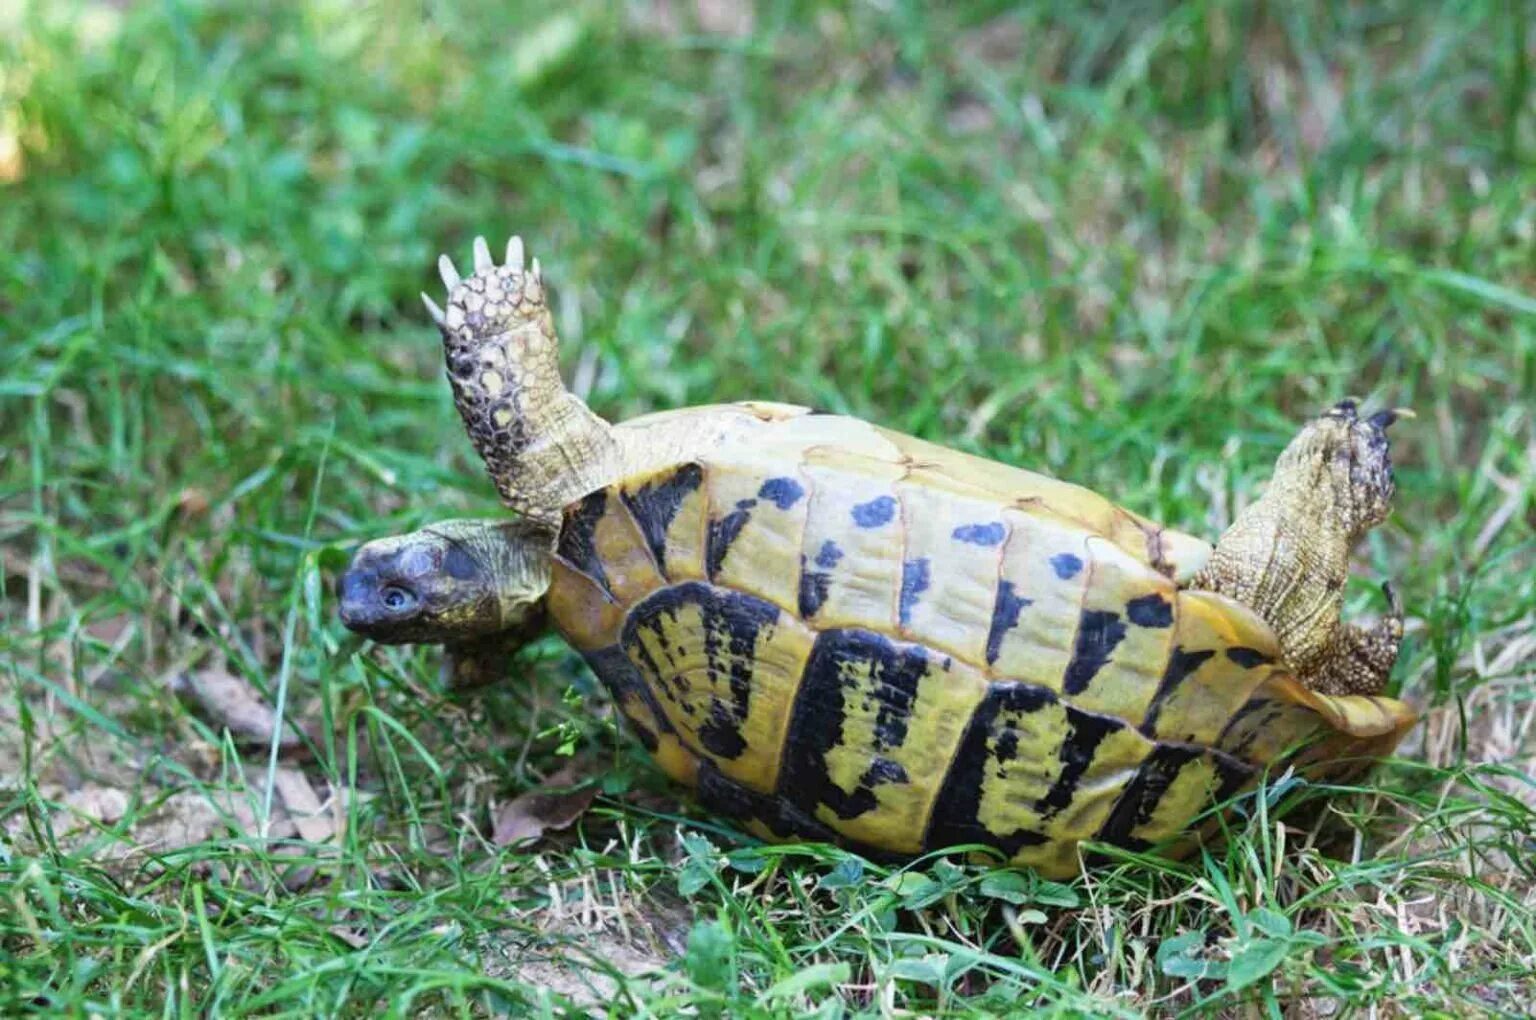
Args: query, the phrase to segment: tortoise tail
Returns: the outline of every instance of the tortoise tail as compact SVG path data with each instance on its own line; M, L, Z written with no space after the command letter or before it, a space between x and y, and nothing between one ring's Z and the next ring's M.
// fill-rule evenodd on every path
M559 374L558 345L537 258L525 269L522 241L515 236L508 242L504 265L496 265L483 238L476 238L473 249L474 273L463 279L446 254L439 258L439 270L448 293L446 311L425 294L421 295L443 337L447 367L456 405L470 437L506 505L529 518L549 522L558 521L562 507L609 482L619 457L611 426L565 388Z

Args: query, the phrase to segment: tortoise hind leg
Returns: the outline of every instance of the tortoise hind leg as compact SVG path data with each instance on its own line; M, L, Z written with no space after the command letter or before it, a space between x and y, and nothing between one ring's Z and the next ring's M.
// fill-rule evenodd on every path
M1385 690L1398 655L1404 631L1402 603L1389 582L1382 586L1391 606L1390 613L1370 628L1352 623L1341 624L1325 656L1315 669L1299 678L1312 690L1328 695L1373 695Z
M1344 400L1307 425L1282 453L1263 497L1245 509L1219 541L1210 559L1190 583L1191 588L1218 592L1250 606L1274 628L1286 665L1311 689L1333 693L1376 694L1384 687L1402 634L1399 612L1372 631L1343 623L1340 616L1352 547L1389 515L1395 488L1386 432L1400 412L1382 411L1364 418L1353 400Z

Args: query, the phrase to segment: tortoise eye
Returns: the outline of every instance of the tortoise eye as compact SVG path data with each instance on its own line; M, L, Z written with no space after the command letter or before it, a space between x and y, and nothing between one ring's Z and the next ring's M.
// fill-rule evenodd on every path
M417 600L415 594L407 589L397 585L391 585L384 588L380 595L381 601L386 608L393 612L403 612L413 607Z

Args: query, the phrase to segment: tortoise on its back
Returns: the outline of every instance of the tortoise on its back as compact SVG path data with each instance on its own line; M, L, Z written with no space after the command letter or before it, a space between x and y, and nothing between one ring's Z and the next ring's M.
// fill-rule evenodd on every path
M587 660L665 772L696 789L705 805L765 837L830 839L887 856L978 842L1053 876L1077 871L1081 840L1179 853L1216 820L1210 809L1252 783L1266 766L1289 760L1339 774L1391 749L1414 718L1409 707L1380 695L1402 634L1397 610L1373 632L1338 623L1349 544L1386 515L1392 488L1384 434L1390 413L1364 420L1345 402L1308 427L1281 458L1274 484L1215 547L1144 520L1079 487L946 449L851 419L773 403L699 407L608 426L560 386L538 268L523 273L519 247L497 268L477 241L476 275L462 282L448 269L449 311L439 312L457 403L507 502L524 516L517 522L454 521L363 547L341 587L347 625L378 639L449 642L462 672L497 673L539 609Z

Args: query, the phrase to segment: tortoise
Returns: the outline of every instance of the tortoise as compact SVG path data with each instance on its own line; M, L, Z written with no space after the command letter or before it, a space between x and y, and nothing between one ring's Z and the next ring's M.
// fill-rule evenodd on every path
M462 279L445 255L439 264L448 293L446 310L422 295L442 334L455 405L513 518L451 521L362 545L338 587L344 625L376 641L446 644L455 683L480 683L504 673L517 647L549 625L583 656L664 773L695 790L704 806L768 840L830 840L877 858L899 858L962 844L1055 878L1076 873L1091 857L1084 842L1179 855L1220 826L1221 808L1271 768L1296 766L1328 779L1351 777L1394 747L1416 718L1408 704L1383 696L1403 633L1401 604L1386 584L1390 612L1372 628L1340 620L1350 547L1389 515L1394 485L1386 432L1397 412L1363 413L1348 399L1306 425L1280 456L1267 489L1215 544L1156 524L1074 484L956 451L849 417L765 401L693 407L609 425L562 385L541 270L514 237L500 266L477 238L473 274Z

